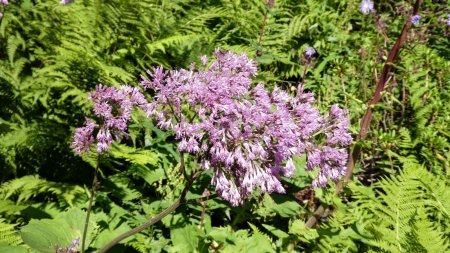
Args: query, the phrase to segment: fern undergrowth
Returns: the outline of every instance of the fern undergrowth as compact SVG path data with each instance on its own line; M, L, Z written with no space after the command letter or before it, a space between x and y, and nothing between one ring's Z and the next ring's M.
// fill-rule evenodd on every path
M316 103L323 110L338 102L349 114L352 134L356 134L386 58L412 6L412 1L375 1L376 13L362 16L358 9L359 1L277 0L272 7L268 1L246 0L141 0L76 0L67 6L48 0L21 0L0 7L3 14L0 23L0 251L32 252L24 243L19 231L30 224L46 224L70 228L66 238L60 238L66 247L79 233L73 224L62 224L61 217L80 218L86 209L90 186L97 156L92 153L80 159L70 148L74 128L82 125L86 116L92 116L88 93L99 83L115 86L123 84L136 85L147 69L160 65L170 69L187 68L202 55L209 55L217 48L247 54L257 62L259 75L254 79L293 93L301 82L318 97ZM450 106L450 62L449 29L445 24L447 1L424 0L421 8L422 18L420 25L413 26L389 76L381 101L373 108L374 114L367 140L358 143L362 152L351 183L340 196L335 196L334 189L310 189L312 175L304 171L304 157L296 161L297 170L292 179L283 179L287 195L265 195L237 208L231 207L213 192L210 173L203 174L187 195L188 202L154 226L145 230L114 248L118 252L304 252L450 252ZM93 252L119 234L141 224L171 204L182 191L182 175L179 169L180 159L173 134L159 129L139 112L135 112L129 130L130 138L114 145L109 153L101 158L98 192L94 200L92 230L87 252ZM319 205L324 205L325 211L314 228L305 228L305 222ZM302 54L307 47L314 47L317 52L311 64L302 63ZM185 162L192 168L199 165L190 156ZM207 199L200 198L210 191Z

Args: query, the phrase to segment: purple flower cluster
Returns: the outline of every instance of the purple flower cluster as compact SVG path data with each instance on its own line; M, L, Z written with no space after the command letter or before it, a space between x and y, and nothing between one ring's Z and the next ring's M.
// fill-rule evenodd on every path
M159 128L174 131L176 137L179 141L178 149L183 152L199 155L203 169L213 171L212 183L218 194L235 206L241 204L255 189L260 188L262 192L286 192L280 181L280 176L292 176L294 169L293 156L307 155L307 170L320 169L318 175L314 180L313 185L322 187L327 185L328 180L338 180L344 173L348 154L344 147L350 144L352 139L348 132L349 124L344 111L335 104L327 117L321 117L319 111L313 106L314 95L300 88L295 98L277 87L271 93L265 89L262 83L251 89L252 78L258 73L255 63L246 56L215 50L214 59L208 66L208 59L205 55L201 59L203 66L198 70L193 63L188 71L184 69L167 71L160 66L148 72L150 79L143 77L142 85L155 91L154 101L146 108L147 116L157 119ZM321 139L326 139L326 146L319 144Z
M448 14L447 17L447 26L450 26L450 14Z
M89 97L94 103L94 113L100 119L98 123L87 117L85 126L75 130L75 135L72 144L73 149L79 154L87 152L92 145L97 141L97 152L102 153L107 150L109 145L113 143L113 137L118 140L127 135L126 133L127 125L130 120L133 107L136 106L147 111L148 103L143 94L136 88L124 85L117 89L113 87L108 87L98 84L94 92L90 93ZM96 131L96 137L94 137Z
M94 112L99 121L86 118L86 126L76 129L72 146L77 153L87 152L95 142L98 154L106 151L114 139L121 139L126 133L127 125L131 118L131 111L135 105L146 112L147 116L157 119L159 127L165 130L173 130L179 143L178 150L199 156L203 170L212 170L213 175L212 182L218 194L235 206L241 204L258 188L263 192L286 192L280 181L281 176L291 176L294 171L293 157L306 155L307 161L306 171L320 168L312 186L325 187L329 180L337 181L344 174L347 157L346 147L351 143L352 139L348 131L349 124L345 112L334 104L328 115L322 117L314 105L314 95L299 88L295 97L276 87L271 93L260 83L251 89L252 77L256 76L257 70L255 63L246 56L216 50L211 64L206 56L201 57L202 66L197 70L194 63L189 70L184 69L168 71L159 66L148 72L150 80L142 76L142 86L155 90L154 102L149 103L138 89L123 85L119 89L98 85L89 97L94 103Z
M374 5L372 1L370 0L363 0L359 6L359 8L360 12L364 14L364 15L369 13L373 11L374 9Z

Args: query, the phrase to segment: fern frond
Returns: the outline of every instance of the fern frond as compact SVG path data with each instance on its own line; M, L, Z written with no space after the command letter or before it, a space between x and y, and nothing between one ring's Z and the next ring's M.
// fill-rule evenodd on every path
M82 203L86 193L86 189L77 185L71 185L63 183L52 182L42 179L37 176L30 175L20 178L14 179L4 183L0 186L0 199L9 199L14 197L18 204L19 203L27 202L31 199L37 197L38 195L45 194L49 197L56 197L62 206L73 206Z
M355 195L357 199L355 203L357 212L364 211L373 216L373 222L369 230L375 237L369 240L371 244L384 251L389 252L412 252L421 248L425 249L438 248L437 252L445 252L450 250L447 237L450 235L438 231L445 231L450 221L447 208L450 206L450 192L447 181L443 178L432 174L416 163L407 162L403 164L405 168L401 171L400 175L382 180L372 186L372 193L362 195L360 191ZM435 242L431 242L425 238L434 238Z
M4 219L0 219L0 245L1 243L5 243L8 245L13 246L17 246L23 244L19 231L15 229L16 225L12 224L7 224Z
M420 216L422 217L416 223L414 227L414 233L417 238L418 242L423 248L425 252L443 252L441 253L447 252L450 248L450 240L447 234L443 233L440 227L433 222L429 220L424 216ZM425 215L424 213L420 215Z
M25 49L25 40L20 36L21 35L17 33L15 34L17 35L8 37L7 46L7 52L11 65L13 65L16 52L17 48L20 46L23 48L21 49Z
M189 34L185 35L176 35L166 38L165 38L155 41L146 44L146 48L147 48L150 54L154 53L159 50L164 53L166 53L167 49L166 48L180 46L178 45L183 44L185 45L189 43L194 43L202 37L201 35Z
M157 165L157 164L159 160L159 154L153 151L149 150L137 150L134 148L129 147L124 145L116 144L111 147L110 152L111 155L116 158L121 158L126 160L132 163L144 165L148 164L153 165Z

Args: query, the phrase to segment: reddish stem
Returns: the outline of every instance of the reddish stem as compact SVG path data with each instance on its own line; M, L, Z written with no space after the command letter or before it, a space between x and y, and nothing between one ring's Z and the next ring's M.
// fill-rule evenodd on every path
M400 49L405 40L412 25L410 18L408 17L400 35L391 50L385 63L375 91L372 98L368 103L367 109L361 123L361 126L356 141L360 141L365 139L371 122L373 111L373 107L378 103L381 98L381 94L384 89L394 61L398 55ZM346 174L343 181L339 182L336 187L336 195L340 192L346 184L350 181L356 162L360 156L361 152L361 146L357 144L352 150L348 160ZM325 209L323 206L319 206L314 213L308 220L306 223L306 227L313 227L317 222L319 217L324 213ZM416 0L413 9L412 15L417 15L421 4L423 0Z

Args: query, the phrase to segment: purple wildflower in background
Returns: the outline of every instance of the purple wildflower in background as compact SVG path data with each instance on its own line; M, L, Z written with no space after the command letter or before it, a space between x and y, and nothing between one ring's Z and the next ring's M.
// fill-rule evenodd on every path
M73 0L61 0L60 3L60 5L66 5L71 3L75 1Z
M369 13L373 11L374 9L374 5L372 1L368 0L363 0L360 5L359 8L360 12L364 14L364 15Z
M97 152L102 153L108 150L109 145L111 145L114 139L118 140L127 135L126 131L128 123L131 119L132 107L137 106L146 111L148 103L143 94L136 88L128 86L122 86L118 89L112 87L108 87L98 84L94 92L90 93L89 97L94 103L94 114L99 118L101 123L96 123L91 119L87 118L85 126L75 130L75 135L72 144L73 149L79 154L83 153L88 151L92 144L97 140ZM95 132L98 128L98 130L95 136Z
M9 4L8 0L1 0L1 4L6 5L8 5Z
M156 119L160 128L174 131L176 139L179 140L178 150L200 156L202 169L213 171L212 183L215 187L218 194L234 206L242 204L258 187L263 192L285 192L280 180L280 176L292 176L294 172L293 156L307 155L307 170L319 168L319 173L313 182L314 186L325 187L330 179L335 181L344 175L346 162L348 155L344 147L350 144L352 139L348 132L349 123L343 111L335 104L327 117L321 117L319 111L313 105L314 95L299 88L297 96L293 97L277 87L270 93L261 82L251 90L252 77L256 76L257 70L255 63L246 56L217 50L214 53L214 61L206 68L207 57L202 57L203 68L196 70L192 64L191 69L166 71L160 66L148 72L150 79L143 77L142 84L145 88L152 88L155 92L154 100L147 108L147 115ZM327 137L326 147L317 143L316 136L321 134ZM191 115L197 115L194 120Z
M77 238L73 240L71 245L69 246L72 248L73 248L79 245L80 238Z
M0 12L0 20L3 16L3 13Z
M78 238L74 240L73 240L71 244L69 246L61 248L57 245L56 244L55 249L56 253L77 253L80 251L77 248L77 247L79 244L79 238Z
M310 58L316 54L316 50L312 47L309 47L305 49L304 54L308 57Z
M411 17L411 21L414 25L418 25L421 18L421 16L419 15L415 15Z
M450 14L448 14L447 17L447 26L450 26Z

